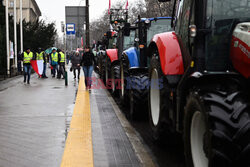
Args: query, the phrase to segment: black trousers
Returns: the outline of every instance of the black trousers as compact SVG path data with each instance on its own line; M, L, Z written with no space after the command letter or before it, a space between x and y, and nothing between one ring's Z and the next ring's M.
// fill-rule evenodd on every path
M65 74L65 63L60 63L59 68L58 76L56 77L61 78L61 74L64 79Z
M80 68L75 68L73 69L74 77L75 79L76 77L76 70L78 70L78 75L77 75L79 80L80 76Z

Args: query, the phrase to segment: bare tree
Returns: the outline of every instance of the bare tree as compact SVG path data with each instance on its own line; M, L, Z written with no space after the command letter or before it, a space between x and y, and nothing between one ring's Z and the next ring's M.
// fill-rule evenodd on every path
M129 4L129 9L128 7L129 15L129 22L133 24L138 18L138 14L139 15L143 18L147 18L165 16L171 16L172 14L173 2L166 2L162 3L157 0L137 0L134 2ZM108 31L110 27L108 11L105 11L101 17L91 23L90 26L91 41L95 40L96 41L102 39L104 33ZM117 2L116 4L112 5L112 8L124 8L125 6L125 1L123 2Z

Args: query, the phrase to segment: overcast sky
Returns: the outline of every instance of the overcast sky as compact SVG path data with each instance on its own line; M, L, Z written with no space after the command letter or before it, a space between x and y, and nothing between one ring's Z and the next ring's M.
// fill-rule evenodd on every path
M65 6L77 6L80 4L81 6L85 6L85 0L36 0L37 3L42 13L42 17L40 18L47 20L51 22L55 21L57 25L58 32L62 31L61 30L61 21L65 21ZM108 10L109 2L109 0L89 0L90 6L90 21L94 20L102 15L102 13L106 10ZM117 2L117 1L126 2L126 0L111 0L112 5L113 4ZM129 0L129 3L133 2L135 0Z

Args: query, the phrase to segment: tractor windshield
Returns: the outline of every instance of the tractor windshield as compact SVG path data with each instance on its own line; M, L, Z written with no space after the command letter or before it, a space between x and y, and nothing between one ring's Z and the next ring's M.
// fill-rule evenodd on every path
M135 30L132 31L131 29L130 36L124 36L124 44L123 42L124 47L123 45L124 50L125 50L129 48L134 46L135 32Z
M244 21L250 20L250 0L208 0L207 9L207 20L206 25L209 30L213 30L206 36L206 69L210 71L222 71L230 69L230 48L231 38L233 30L237 23Z
M148 30L147 33L147 44L149 44L154 35L165 32L170 31L172 30L171 25L171 19L158 19L160 20L155 20L151 21L151 25Z
M109 42L108 49L113 49L117 47L116 44L117 46L117 37L111 37L113 38L109 39Z

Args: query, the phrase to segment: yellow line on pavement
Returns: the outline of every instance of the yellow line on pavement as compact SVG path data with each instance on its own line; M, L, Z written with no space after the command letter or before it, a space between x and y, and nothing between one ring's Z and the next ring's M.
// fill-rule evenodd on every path
M93 161L93 152L92 141L91 120L90 105L89 96L89 92L85 90L85 85L83 76L80 81L76 100L74 111L71 122L69 131L66 142L64 153L61 164L61 167L92 167L94 166Z

